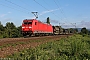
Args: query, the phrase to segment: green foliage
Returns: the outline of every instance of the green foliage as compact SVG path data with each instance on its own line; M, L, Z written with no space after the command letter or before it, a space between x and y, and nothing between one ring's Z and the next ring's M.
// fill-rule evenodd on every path
M88 31L85 27L81 29L81 34L88 34Z
M78 31L78 29L77 28L73 29L75 28L71 28L69 29L70 33L77 33Z
M19 26L18 28L17 26L18 33L18 37L22 37L21 31L22 27L23 26Z
M88 31L85 27L83 28L82 28L80 33L83 37L88 36L90 36L90 31Z
M0 38L10 38L21 37L22 36L21 31L21 26L17 27L13 24L15 23L10 22L12 23L8 22L7 21L6 26L3 26L0 21Z
M2 33L3 35L4 28L2 24L1 23L0 21L0 38L3 38Z
M32 48L30 48L22 51L18 53L14 54L11 56L8 57L11 58L16 58L21 59L25 60L23 59L32 60L86 60L90 59L90 51L89 53L90 49L90 38L88 37L83 37L80 35L76 35L72 36L68 38L63 38L60 40L55 41L46 43L39 46L35 48L30 49Z

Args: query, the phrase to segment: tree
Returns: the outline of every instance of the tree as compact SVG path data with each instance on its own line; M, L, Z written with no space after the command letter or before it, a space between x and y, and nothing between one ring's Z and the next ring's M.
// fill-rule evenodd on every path
M4 31L4 28L2 24L1 23L0 21L0 31Z
M19 26L18 28L17 26L18 33L18 37L21 37L22 35L21 33L22 29L21 31L22 27L23 26Z
M88 31L88 35L90 35L90 31Z
M47 21L46 23L50 24L50 20L48 16Z
M89 32L88 31L84 26L81 30L81 34L83 37L87 35Z
M0 21L0 38L10 38L21 37L22 36L21 31L22 26L21 28L21 26L17 27L15 26L13 22L8 22L7 21L6 26L3 26Z
M11 22L12 23L8 22L6 24L6 28L9 29L13 29L17 27Z
M3 38L4 28L2 24L1 25L1 20L0 23L0 38Z
M81 30L81 34L88 34L88 31L84 26Z
M12 29L11 34L11 36L12 38L19 37L19 31L16 29Z
M7 22L5 27L6 29L5 30L6 33L5 34L7 34L5 37L8 37L10 38L13 37L14 34L17 30L16 30L16 26L12 22L10 23L10 22ZM16 31L15 30L16 30Z
M74 29L72 28L69 29L70 33L74 33Z

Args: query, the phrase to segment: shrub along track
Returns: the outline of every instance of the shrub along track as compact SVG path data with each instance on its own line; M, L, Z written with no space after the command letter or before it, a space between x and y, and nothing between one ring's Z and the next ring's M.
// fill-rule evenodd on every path
M4 58L8 55L10 55L23 50L23 49L27 49L31 47L33 47L33 48L40 45L41 44L52 41L56 40L60 40L60 38L65 38L71 35L59 35L57 36L52 36L38 37L24 38L8 38L0 39L0 58Z

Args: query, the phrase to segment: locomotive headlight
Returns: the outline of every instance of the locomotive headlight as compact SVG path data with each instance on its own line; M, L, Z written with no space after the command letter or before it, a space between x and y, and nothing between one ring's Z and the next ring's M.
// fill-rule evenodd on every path
M28 27L31 28L33 27Z
M24 28L26 27L21 27Z

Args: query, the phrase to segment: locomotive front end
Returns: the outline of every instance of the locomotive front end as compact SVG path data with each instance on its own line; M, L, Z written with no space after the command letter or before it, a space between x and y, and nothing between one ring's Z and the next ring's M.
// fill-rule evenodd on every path
M23 36L29 35L30 36L31 36L33 32L32 31L32 22L34 21L30 20L23 20L22 27L22 32Z

